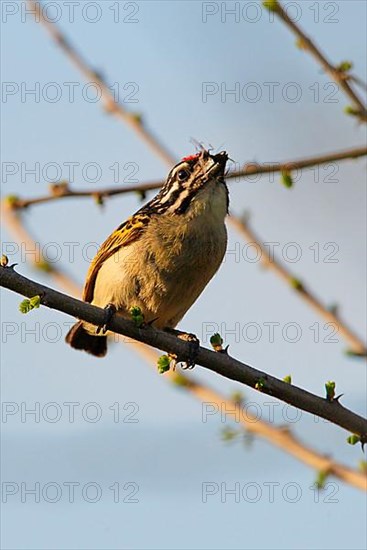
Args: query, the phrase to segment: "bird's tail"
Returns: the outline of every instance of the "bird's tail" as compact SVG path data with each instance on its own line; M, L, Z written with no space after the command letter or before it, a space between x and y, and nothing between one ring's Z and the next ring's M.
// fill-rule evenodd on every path
M102 357L106 355L107 351L107 336L92 335L84 328L82 320L74 324L65 337L65 341L69 344L74 348L79 350L83 350L97 357Z

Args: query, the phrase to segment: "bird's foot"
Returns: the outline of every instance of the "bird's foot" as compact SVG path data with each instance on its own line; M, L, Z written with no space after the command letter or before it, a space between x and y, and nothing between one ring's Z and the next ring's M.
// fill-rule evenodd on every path
M190 344L190 349L188 358L185 361L179 360L176 354L169 354L169 356L172 360L173 364L173 370L175 370L176 365L181 362L181 368L185 370L194 368L198 352L200 346L200 342L196 335L189 333L182 332L175 329L169 328L165 328L166 331L176 335L176 337L187 342Z
M108 331L110 322L112 318L116 312L116 307L112 304L110 303L105 306L104 310L105 312L105 316L104 320L103 325L97 327L96 330L96 334L98 334L102 333L103 335Z

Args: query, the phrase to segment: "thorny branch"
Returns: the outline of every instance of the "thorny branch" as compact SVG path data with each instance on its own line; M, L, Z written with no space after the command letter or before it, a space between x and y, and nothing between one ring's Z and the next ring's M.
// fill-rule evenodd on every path
M330 421L359 436L362 443L367 442L367 420L347 409L340 404L338 399L330 400L322 398L298 387L282 381L266 373L256 369L231 357L226 353L214 352L199 346L196 357L196 363L218 374L257 389L261 388L261 392L281 400L300 409ZM68 314L98 326L103 326L106 312L100 308L73 298L24 277L16 272L10 267L0 267L0 285L8 289L28 297L40 296L41 303L48 307ZM112 318L109 328L111 331L139 341L178 357L180 361L187 361L193 352L190 344L166 332L147 326L139 328L131 321L116 315Z
M367 147L362 146L349 149L338 152L283 162L275 163L258 163L252 162L246 163L242 169L230 172L226 175L226 180L236 179L261 174L283 172L290 172L333 162L359 158L367 155ZM50 188L50 194L43 196L30 199L25 199L13 197L11 201L11 207L19 209L26 208L38 204L45 203L65 198L71 198L92 197L98 200L102 200L108 197L134 192L144 194L149 191L158 189L162 187L164 180L148 182L134 186L127 186L106 188L90 190L72 190L67 183L55 184Z
M305 463L321 471L327 472L359 488L365 488L366 483L364 475L343 465L337 463L298 442L290 432L267 424L262 421L247 423L242 414L241 422L246 425L248 430L268 439L271 444L278 446ZM169 165L175 162L173 158L155 139L151 134L147 137L140 131L141 119L133 114L125 112L121 106L117 109L110 104L108 96L106 102L107 110L134 128L138 135L150 145L160 157L167 161ZM58 31L53 32L53 26L46 21L41 21L48 29L53 38L87 78L93 77L94 82L100 76L87 66L80 56L71 48L67 41ZM226 402L224 398L201 384L193 381L190 375L190 382L184 385L185 389L203 400L221 403ZM52 271L48 274L70 292L76 293L77 286L68 276L61 272L53 266ZM26 241L32 240L23 227L14 210L7 208L7 216L10 221L9 225L17 234L18 238L22 239L21 233L25 233ZM137 350L143 355L151 360L154 353L152 349L136 341ZM254 171L255 162L248 174L261 173ZM174 378L174 373L170 372L165 375L169 378ZM157 187L150 187L145 190L156 188L163 182L154 182ZM286 163L285 169L292 169L291 163ZM331 160L342 160L341 156L337 159L326 159L325 163ZM99 83L107 87L103 80ZM282 166L278 165L279 171L283 170ZM263 172L273 172L273 168ZM323 163L320 157L317 164ZM314 163L301 166L314 166ZM38 8L33 1L29 3ZM238 174L233 174L233 177L238 177ZM140 192L145 189L135 189ZM185 379L183 374L179 377ZM123 192L135 190L129 189Z
M346 72L331 64L326 57L321 51L319 47L304 32L295 21L291 19L283 8L282 4L277 0L269 0L263 2L264 6L276 14L297 37L298 41L298 46L302 49L309 52L313 56L323 69L340 87L349 98L355 108L354 115L358 117L361 121L367 121L367 112L366 107L349 83L350 77Z
M299 442L289 429L285 429L256 418L256 422L248 412L244 415L235 411L235 421L239 419L241 424L250 432L265 439L271 444L278 447L299 460L320 472L324 472L360 489L367 490L367 484L365 474L333 461L329 456L325 456L308 446ZM227 411L233 409L233 402L192 377L192 373L189 377L183 373L178 374L172 371L168 371L164 378L179 386L203 402L215 403L220 408L225 405ZM35 243L31 236L20 223L15 211L7 208L3 213L7 218L7 226L16 234L17 239L26 243L28 249L35 249ZM69 276L53 266L51 271L47 271L48 276L69 293L76 296L80 295L80 289ZM136 341L133 345L138 354L151 365L155 364L159 355L150 347ZM34 263L34 267L39 267L40 258Z

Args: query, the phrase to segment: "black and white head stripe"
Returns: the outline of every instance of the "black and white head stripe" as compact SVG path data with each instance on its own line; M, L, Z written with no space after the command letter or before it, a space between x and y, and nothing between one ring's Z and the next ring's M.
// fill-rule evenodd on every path
M191 201L202 188L210 181L214 179L220 184L225 185L224 178L224 173L228 155L224 151L216 155L210 155L208 151L204 150L203 151L190 157L185 157L182 161L172 168L167 177L166 182L161 190L140 212L151 212L159 214L165 212L169 212L173 214L181 214L185 212L189 206Z

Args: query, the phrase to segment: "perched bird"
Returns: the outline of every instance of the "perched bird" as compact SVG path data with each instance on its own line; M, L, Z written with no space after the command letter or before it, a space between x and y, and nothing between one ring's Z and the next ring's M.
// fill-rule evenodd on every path
M184 158L169 173L163 187L155 197L113 232L101 246L90 266L83 291L83 300L97 306L106 308L107 312L130 317L130 308L136 306L141 309L145 322L162 329L173 329L196 300L221 265L226 250L227 234L224 221L228 210L228 190L224 180L224 175L228 156L225 151L213 155L204 149L200 153ZM67 332L66 341L74 348L83 350L98 357L103 357L107 351L106 331L80 320Z

